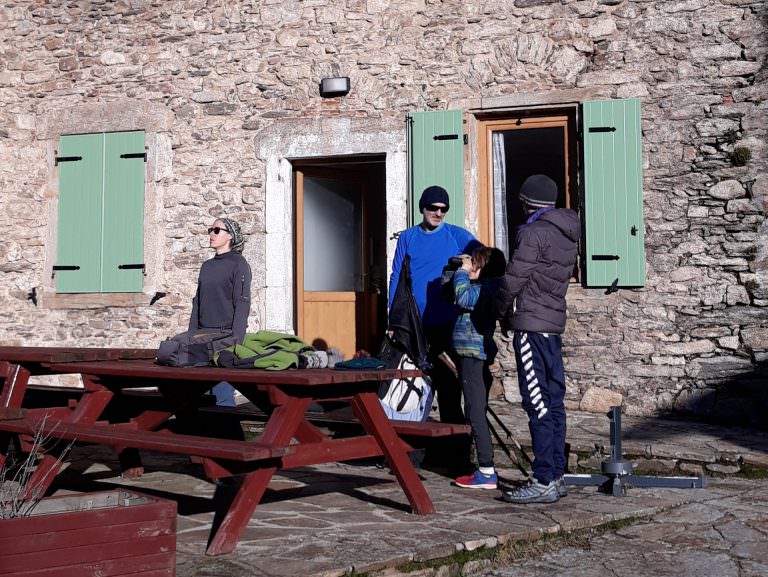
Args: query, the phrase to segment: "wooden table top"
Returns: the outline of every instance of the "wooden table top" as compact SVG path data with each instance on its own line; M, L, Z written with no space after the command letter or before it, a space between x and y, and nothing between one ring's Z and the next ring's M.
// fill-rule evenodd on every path
M155 359L157 349L123 348L70 347L0 346L0 361L41 363L46 362L66 362L100 360L135 359Z
M246 383L312 386L370 381L377 381L416 376L422 374L417 370L382 369L375 370L301 369L272 370L258 369L238 369L214 367L192 367L184 368L159 365L154 360L144 359L132 360L104 360L44 363L46 368L53 373L76 373L103 376L153 378L163 380L202 381L202 382L223 381Z

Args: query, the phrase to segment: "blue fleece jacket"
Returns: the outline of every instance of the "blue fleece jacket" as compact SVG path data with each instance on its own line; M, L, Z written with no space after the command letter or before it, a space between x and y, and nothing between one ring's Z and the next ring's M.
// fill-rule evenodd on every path
M444 299L441 293L440 277L444 266L450 257L465 253L470 254L477 241L471 233L460 227L443 222L439 227L432 231L427 231L419 225L411 227L400 234L394 256L389 291L389 306L391 307L405 254L410 255L410 262L413 285L413 293L425 327L442 325L454 322L458 313L458 308Z

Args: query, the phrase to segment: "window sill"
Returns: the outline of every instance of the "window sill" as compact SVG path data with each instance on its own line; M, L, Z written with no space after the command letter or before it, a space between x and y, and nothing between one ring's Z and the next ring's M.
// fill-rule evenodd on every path
M41 296L40 306L44 309L96 309L110 307L122 307L127 308L141 306L149 306L152 296L144 293L92 293L60 294L45 291Z

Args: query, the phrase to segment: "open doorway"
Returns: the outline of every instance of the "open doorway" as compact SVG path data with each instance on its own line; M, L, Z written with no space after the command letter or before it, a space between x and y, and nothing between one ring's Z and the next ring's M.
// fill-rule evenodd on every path
M577 154L575 132L576 120L574 111L566 111L561 113L526 111L479 119L479 161L482 166L480 188L480 235L482 240L499 248L509 257L513 247L517 228L525 222L519 191L521 184L532 174L545 174L557 183L559 194L556 206L578 209L576 178Z
M294 183L295 244L294 248L296 321L296 334L319 350L337 348L348 359L358 350L376 351L386 324L387 308L385 155L356 155L352 156L293 160Z

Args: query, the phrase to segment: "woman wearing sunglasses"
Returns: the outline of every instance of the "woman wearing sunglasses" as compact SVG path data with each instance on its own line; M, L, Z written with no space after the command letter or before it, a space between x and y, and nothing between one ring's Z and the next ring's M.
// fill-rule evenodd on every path
M238 342L242 342L246 332L250 306L251 269L241 253L245 242L239 224L231 218L218 218L208 230L210 247L217 253L210 259L204 262L201 268L189 323L189 330L213 328L232 333ZM229 383L221 383L212 389L218 406L235 406L234 390Z
M210 247L216 251L214 257L204 262L201 268L189 323L189 330L212 328L232 333L241 343L245 335L250 308L251 269L241 253L245 242L239 224L230 218L219 218L208 229ZM138 451L129 447L119 454L123 477L136 478L142 475L144 471ZM242 430L239 424L233 425L231 420L211 418L207 425L208 429L216 431L218 436L225 438L242 439ZM221 382L212 389L218 406L235 406L234 389L228 382Z

